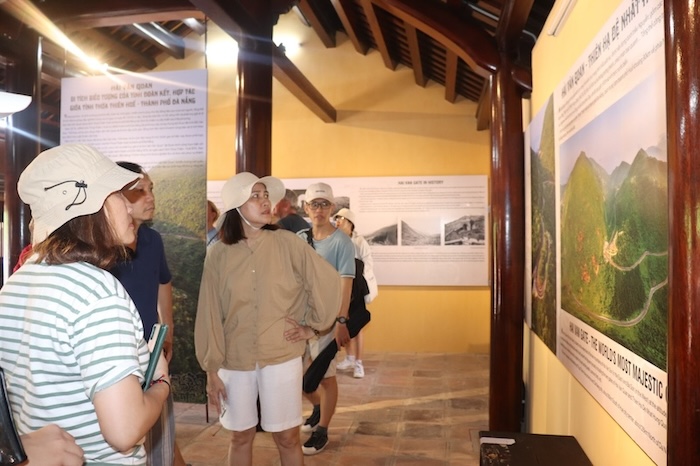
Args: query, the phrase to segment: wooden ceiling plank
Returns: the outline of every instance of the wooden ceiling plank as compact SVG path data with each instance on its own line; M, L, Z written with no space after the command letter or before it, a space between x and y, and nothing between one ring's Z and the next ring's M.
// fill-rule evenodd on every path
M424 72L423 63L418 37L418 31L412 25L404 23L405 32L410 54L415 83L424 88L427 83L427 79Z
M331 123L337 121L337 114L336 110L322 95L301 72L278 48L273 48L273 76L300 101L324 122Z
M132 24L125 27L142 37L167 54L176 59L184 59L185 55L185 42L181 37L176 35L165 29L157 23L146 23L144 24Z
M456 100L457 95L456 91L457 83L458 56L453 52L448 50L446 58L445 83L445 99L453 104Z
M355 12L352 7L353 3L351 0L330 0L342 24L346 34L357 52L365 55L369 49L369 45L360 39L357 29L360 23Z
M96 29L86 29L80 31L80 34L95 42L99 43L108 50L112 50L118 54L124 56L144 68L152 70L158 65L155 59L144 54L140 53L133 48L126 46L123 42L115 40L112 36ZM81 46L84 51L86 48Z
M486 77L497 70L500 65L500 58L494 38L474 24L454 14L453 10L441 4L419 0L373 0L376 4L432 38L454 53L472 68L479 75Z
M336 45L335 35L334 31L330 31L325 28L321 20L308 0L300 0L297 6L309 23L326 48L334 48Z
M373 0L359 0L362 6L377 48L386 67L392 70L396 69L397 62L390 54L387 41L383 30L377 17Z

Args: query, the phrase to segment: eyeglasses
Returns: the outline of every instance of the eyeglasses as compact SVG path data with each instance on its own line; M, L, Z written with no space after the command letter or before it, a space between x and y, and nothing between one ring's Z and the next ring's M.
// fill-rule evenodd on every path
M338 215L334 217L336 221L339 220L343 220L347 219L343 216L340 216Z
M313 210L324 209L322 210L328 209L331 207L331 203L326 201L322 201L324 202L312 202L308 204L312 210Z

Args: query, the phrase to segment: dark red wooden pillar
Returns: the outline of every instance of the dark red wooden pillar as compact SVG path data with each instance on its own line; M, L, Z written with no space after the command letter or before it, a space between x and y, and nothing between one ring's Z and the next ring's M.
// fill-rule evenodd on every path
M272 101L272 52L274 45L272 41L272 33L274 22L272 17L259 18L254 31L247 30L244 36L239 40L238 71L238 94L236 128L236 150L237 172L248 171L260 176L271 174Z
M665 34L668 164L669 224L669 279L668 348L667 370L668 374L668 465L682 465L697 464L700 457L700 362L700 110L698 99L700 92L700 55L696 49L700 38L700 24L697 20L699 9L691 0L665 0Z
M41 59L41 40L33 30L25 30L22 42L22 50L8 58L6 69L6 91L33 96L32 102L28 108L13 115L6 130L6 146L4 208L3 223L7 242L3 256L3 281L17 261L21 251L30 241L28 226L30 217L29 209L19 198L16 187L19 176L24 169L40 153L41 127L40 119Z
M491 340L489 407L489 428L493 430L517 432L521 430L522 404L524 277L525 220L524 215L524 167L521 96L511 75L510 61L504 56L498 70L491 77L491 148L492 156L490 188L491 196L492 256Z

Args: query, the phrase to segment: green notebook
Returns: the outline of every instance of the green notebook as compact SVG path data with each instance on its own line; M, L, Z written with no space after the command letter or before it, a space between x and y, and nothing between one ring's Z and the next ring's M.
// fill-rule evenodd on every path
M163 346L168 329L168 325L157 323L153 327L149 341L153 340L155 341L146 372L144 381L142 387L145 392L150 386Z

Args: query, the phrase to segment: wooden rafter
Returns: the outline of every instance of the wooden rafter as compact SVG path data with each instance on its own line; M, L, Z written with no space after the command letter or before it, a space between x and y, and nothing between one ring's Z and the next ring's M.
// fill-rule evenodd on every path
M297 6L318 36L325 47L332 48L336 46L335 33L326 29L320 17L316 14L316 10L310 5L309 0L300 0Z
M336 111L321 94L286 56L275 47L273 47L273 76L298 99L325 122L336 122ZM245 32L249 28L256 29L255 20L244 10L240 8L237 2L229 1L224 6L224 0L192 0L193 4L202 10L207 16L216 18L216 24L235 39Z
M65 32L87 28L120 26L137 23L161 22L191 18L203 20L205 16L188 0L131 0L109 1L63 0L59 2L43 2L39 4L41 11L56 24L61 25ZM8 0L6 2L27 3L29 0Z
M369 45L364 41L360 39L360 36L357 31L359 23L358 16L353 8L353 2L350 0L330 0L339 18L348 37L356 51L364 55L369 49Z
M107 50L113 51L125 57L144 68L151 70L157 66L156 59L139 52L133 48L126 45L123 42L115 40L112 36L96 29L82 29L79 34L96 43L100 44ZM89 48L79 43L78 44L85 51Z
M445 88L445 99L450 102L454 103L456 100L457 94L456 90L457 86L458 55L448 49L446 53Z
M380 22L375 11L374 0L360 0L371 31L375 39L376 45L379 52L386 67L393 70L397 67L397 62L391 55L389 50L387 41L384 35L384 31L380 24Z
M494 39L480 28L456 15L451 9L434 3L424 2L420 0L381 0L382 7L405 22L412 25L434 39L448 50L454 53L468 64L477 74L486 77L496 70L500 63L500 57Z
M183 39L179 36L168 31L157 23L145 23L141 24L131 24L126 27L135 33L139 35L155 46L175 59L183 59L185 55L185 44Z
M411 24L404 24L410 54L415 83L423 87L426 85L427 81L424 71L423 63L418 36L418 31Z
M276 79L298 99L323 121L328 123L337 121L337 113L335 109L287 57L279 49L275 48L273 52L273 77Z

